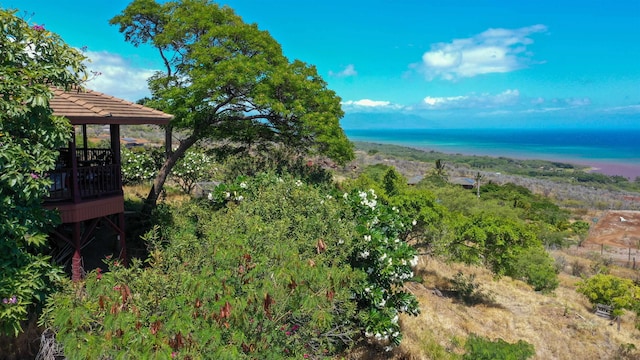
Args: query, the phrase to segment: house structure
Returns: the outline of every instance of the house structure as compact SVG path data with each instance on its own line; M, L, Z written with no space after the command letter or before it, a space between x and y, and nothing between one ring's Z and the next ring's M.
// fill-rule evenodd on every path
M72 280L81 280L83 270L81 250L86 243L95 236L96 229L104 226L112 228L119 240L120 256L126 262L126 249L124 215L124 196L122 185L120 146L121 148L120 125L149 124L166 125L173 118L169 114L95 91L84 89L74 89L70 91L53 88L54 95L50 102L54 115L63 116L69 120L74 128L74 135L66 148L60 149L60 155L55 169L48 173L53 182L49 195L44 202L44 208L59 211L62 223L50 236L69 244L73 250L71 265ZM89 148L87 138L87 125L102 125L109 128L110 139L108 148ZM82 140L78 142L78 134Z
M476 180L471 178L465 177L454 177L449 180L449 183L456 185L458 185L466 189L474 189L477 185L477 184Z

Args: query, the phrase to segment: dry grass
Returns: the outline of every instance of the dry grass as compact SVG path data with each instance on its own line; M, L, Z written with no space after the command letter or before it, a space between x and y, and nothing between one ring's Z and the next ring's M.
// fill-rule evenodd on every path
M378 349L367 353L362 347L350 355L349 359L457 359L463 353L465 339L472 333L494 340L500 338L511 343L523 340L534 345L536 352L534 359L640 359L640 349L636 349L634 353L622 355L620 347L629 344L640 344L640 332L634 328L634 314L627 312L622 318L620 331L608 320L598 317L592 313L591 306L586 299L575 291L575 283L580 279L565 273L560 273L560 286L553 294L547 295L534 292L526 283L506 277L495 280L490 272L483 268L444 263L436 259L424 257L418 268L423 280L422 284L414 283L406 287L419 298L422 312L418 317L402 316L401 323L405 337L401 346L391 353L381 354ZM481 284L481 290L493 294L492 303L468 306L450 297L442 297L435 295L433 289L448 290L449 280L459 271L468 274L476 274L476 281Z
M127 185L123 187L125 200L131 203L138 203L140 207L147 197L151 188L151 184L142 184L140 185ZM183 202L187 201L191 199L191 195L185 193L177 187L166 185L158 201L160 203L165 203L174 205L178 205Z

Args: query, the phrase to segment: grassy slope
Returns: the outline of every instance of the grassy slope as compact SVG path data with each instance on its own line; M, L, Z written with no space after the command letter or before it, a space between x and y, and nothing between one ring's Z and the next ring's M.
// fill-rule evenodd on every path
M402 317L402 325L406 335L402 345L395 355L396 359L440 359L448 356L442 350L459 353L463 352L464 339L473 333L492 339L501 338L511 343L524 340L534 345L536 350L535 359L614 359L622 344L640 344L640 332L634 328L633 321L635 315L627 313L622 317L620 333L608 320L598 317L591 312L591 306L585 297L575 292L575 283L580 279L565 273L560 274L561 285L552 295L536 294L526 283L506 277L495 281L486 269L455 264L445 264L433 258L423 258L419 267L424 283L409 285L410 289L419 297L423 313L418 317ZM436 296L431 289L435 287L446 290L448 286L448 279L452 278L459 269L466 274L475 273L477 281L482 284L481 288L494 294L494 302L473 306L467 306L451 298ZM640 352L636 352L633 358L640 358Z

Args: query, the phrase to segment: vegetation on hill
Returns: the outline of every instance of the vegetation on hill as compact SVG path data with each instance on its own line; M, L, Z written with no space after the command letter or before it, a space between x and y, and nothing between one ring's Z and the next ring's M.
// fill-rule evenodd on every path
M446 173L448 178L462 177L471 179L472 184L477 175L481 176L481 184L493 183L501 185L510 183L524 187L537 194L543 195L563 207L582 209L617 209L640 210L640 190L638 181L631 182L625 178L594 174L600 178L611 178L607 181L589 182L577 182L574 176L586 174L585 169L574 168L568 169L556 168L549 162L533 160L522 160L508 159L510 164L518 164L515 169L496 165L492 170L473 168L461 161L467 158L480 158L475 156L447 154L395 146L366 143L356 143L356 159L339 174L347 177L350 169L360 171L370 165L380 164L393 166L406 177L423 176L430 176L440 171ZM556 169L553 176L535 176L538 166L545 166ZM500 163L501 158L481 157L490 162ZM518 175L518 169L528 169L527 175ZM436 170L439 162L442 170Z
M439 160L456 167L462 171L466 170L469 174L479 170L483 173L499 173L551 180L556 182L595 187L601 189L619 190L640 192L640 178L630 181L626 178L621 176L609 176L604 174L589 172L586 166L553 161L470 155L454 154L449 154L433 151L427 151L394 145L359 142L355 142L356 149L372 154L382 153L386 157L423 162L432 164Z

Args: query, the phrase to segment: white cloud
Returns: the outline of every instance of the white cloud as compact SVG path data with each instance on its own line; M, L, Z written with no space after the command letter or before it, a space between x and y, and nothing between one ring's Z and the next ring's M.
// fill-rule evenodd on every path
M424 98L420 107L423 109L449 109L472 108L490 108L502 106L509 106L519 103L520 93L517 89L509 89L494 95L485 93L481 94L474 94L457 96L441 97L436 97L428 96Z
M95 52L89 51L84 54L92 61L87 63L87 68L91 71L95 72L99 74L85 84L88 88L133 102L150 95L147 84L147 79L154 74L156 70L151 69L137 68L127 59L118 54L106 52Z
M367 99L361 99L363 100L351 101L352 100L343 102L343 106L344 105L350 106L348 105L367 107L386 107L392 104L388 101L378 101Z
M329 75L331 76L340 77L350 77L355 76L358 74L353 64L348 64L342 71L338 72L329 71Z
M389 101L385 101L364 99L353 101L354 100L344 101L341 104L345 111L378 111L401 110L405 107L401 106L403 105L395 104Z
M603 109L602 111L606 113L610 113L631 114L640 114L640 104L636 105L627 105L611 107Z
M426 75L429 80L439 77L448 80L453 80L466 77L473 77L481 74L509 72L527 67L531 62L531 53L527 51L527 46L534 42L529 36L535 33L548 31L545 25L537 25L515 29L489 29L470 38L456 39L449 43L438 43L431 46L431 50L423 54L421 64L417 67Z

